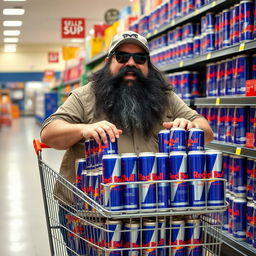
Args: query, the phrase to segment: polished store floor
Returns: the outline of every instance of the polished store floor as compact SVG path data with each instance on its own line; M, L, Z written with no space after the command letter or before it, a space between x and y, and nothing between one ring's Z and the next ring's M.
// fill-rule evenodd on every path
M37 160L33 147L32 140L39 137L40 126L38 125L33 117L23 117L25 118L14 119L11 127L2 126L0 130L0 203L1 207L0 216L0 256L49 256L50 254L45 219L41 190ZM53 169L57 171L64 152L51 149L43 150L43 158Z

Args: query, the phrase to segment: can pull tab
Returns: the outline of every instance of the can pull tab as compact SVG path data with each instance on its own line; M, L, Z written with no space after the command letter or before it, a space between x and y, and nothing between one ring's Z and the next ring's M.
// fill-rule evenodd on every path
M43 143L39 140L38 139L34 139L33 141L33 145L36 153L38 155L39 150L41 153L42 149L43 148L50 148L50 147Z

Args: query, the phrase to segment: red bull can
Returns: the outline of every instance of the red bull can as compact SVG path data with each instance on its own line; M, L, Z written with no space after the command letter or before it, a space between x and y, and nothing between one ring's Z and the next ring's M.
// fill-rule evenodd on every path
M199 56L200 54L200 47L201 43L200 36L198 35L194 37L193 42L193 52L194 56Z
M131 222L133 223L125 223L124 228L125 232L124 233L124 248L130 248L129 250L125 251L124 252L124 256L139 256L140 254L140 253L139 249L133 249L140 247L140 238L141 240L140 231L140 224L136 222Z
M201 151L190 151L188 154L188 171L189 177L190 179L194 179L196 180L194 181L190 181L189 184L189 196L190 206L193 207L197 207L197 209L202 209L205 207L206 203L206 193L205 182L203 181L197 181L196 179L205 179L206 177L205 162L205 153Z
M143 224L142 229L143 227L142 234L142 243L143 247L156 247L157 245L157 223L153 220L147 220L143 222ZM156 255L157 248L152 248L150 249L143 249L143 255Z
M240 4L236 4L234 7L232 17L233 15L233 27L234 25L233 31L234 35L233 36L233 44L239 43L241 38L240 20Z
M139 181L152 181L157 179L156 174L157 174L156 165L155 154L151 152L144 152L139 154L138 165L138 171ZM156 184L152 183L145 183L147 184L142 184L141 189L141 208L144 209L151 209L156 207Z
M217 95L217 65L214 63L209 63L211 64L207 64L207 68L206 83L206 93L207 97L216 97Z
M187 244L191 246L186 247L186 255L193 256L193 255L202 256L202 246L192 246L192 244L202 244L203 240L202 223L200 219L192 219L186 221L185 236L186 245Z
M222 229L226 231L228 231L228 227L229 219L228 220L229 216L229 212L228 207L225 212L223 214L223 227ZM230 203L230 193L226 192L226 200L229 205Z
M158 239L157 243L158 247L157 251L157 255L161 256L165 256L167 252L166 253L167 249L165 248L161 248L161 247L166 245L166 218L159 218L157 219L158 227Z
M250 40L252 39L253 27L253 1L251 0L240 1L240 25L241 37L241 41Z
M131 182L138 181L137 168L137 155L134 153L125 153L121 154L121 168L122 178L123 182ZM128 184L130 185L125 185L124 184L123 189L124 209L129 210L131 210L138 209L139 205L139 189L138 184Z
M155 154L157 166L157 179L160 180L168 180L169 178L169 170L168 165L169 161L169 157L167 153L157 153ZM162 182L156 184L157 188L157 196L158 194L157 202L158 208L169 208L170 206L170 200L168 195L170 194L170 190L169 183Z
M233 156L233 170L232 168L233 176L233 192L238 195L245 197L246 195L246 168L245 170L246 161L244 157L238 156Z
M246 196L248 200L253 200L253 193L254 178L256 167L256 162L255 160L251 158L247 158L246 165L247 180L246 185Z
M229 154L223 153L222 154L222 170L224 175L224 179L228 180L227 181L228 183L229 179L229 163L230 159Z
M188 135L187 146L188 151L203 151L204 149L204 131L202 129L196 128L192 128L188 131Z
M110 139L108 135L107 137L107 142L106 144L102 143L101 147L101 151L102 150L104 155L107 154L118 154L118 143L116 138L114 142L113 143Z
M222 47L226 47L230 46L230 11L228 9L224 9L226 10L223 10L222 14L220 15L222 15L223 25L222 31L223 35Z
M84 158L79 158L81 159L76 159L75 163L76 177L76 187L81 190L82 190L82 171L86 169L86 159Z
M122 248L123 244L122 235L122 222L119 220L107 220L105 224L106 234L106 242L105 246L108 248L116 249L117 248Z
M229 202L228 211L228 232L231 234L233 234L233 227L234 229L233 225L234 223L233 212L234 200L235 198L233 194L230 194Z
M234 130L234 144L241 145L245 145L247 128L248 114L248 108L239 107L235 107L234 114L233 122Z
M253 201L249 201L247 202L246 211L247 228L246 231L246 242L250 244L254 243L253 242L253 221L254 223L253 219L254 205Z
M234 133L233 121L234 113L234 108L232 107L226 109L226 114L225 125L226 129L224 137L225 137L225 142L229 143L233 143Z
M185 243L185 221L183 220L171 220L170 222L170 226L171 230L170 231L169 244L174 245L184 245ZM169 249L169 253L174 256L173 252L174 253L173 249L175 250L176 247L176 251L178 246L173 248L173 247ZM185 247L180 247L179 249L179 253L183 252L185 253ZM179 255L186 255L184 254L178 254ZM174 252L176 253L177 256L177 252Z
M245 198L235 197L233 204L233 210L232 214L233 218L233 235L236 240L240 241L244 241L246 238L246 207L247 201Z
M201 97L201 94L199 86L199 76L198 72L192 72L191 90L191 98L194 98L192 99L196 98Z
M170 152L173 151L185 151L186 149L186 133L185 129L181 128L172 128L170 131Z
M241 95L245 95L245 90L246 80L250 79L249 78L249 70L250 72L249 63L249 59L248 55L241 55L237 57L238 65L237 81L235 90L236 94Z
M103 174L102 179L104 184L122 182L121 173L121 165L120 156L118 155L104 155L103 158ZM123 209L123 186L121 185L112 185L108 187L105 187L104 196L104 206L108 209L115 211L118 211Z
M209 208L214 207L220 206L224 206L224 198L225 200L224 191L224 181L218 180L211 180L207 181L207 204ZM222 155L221 151L209 150L207 150L205 154L206 158L206 169L208 177L209 178L224 178L224 173L222 169Z
M169 153L169 148L170 134L170 130L161 130L158 134L158 146L159 152L164 153Z

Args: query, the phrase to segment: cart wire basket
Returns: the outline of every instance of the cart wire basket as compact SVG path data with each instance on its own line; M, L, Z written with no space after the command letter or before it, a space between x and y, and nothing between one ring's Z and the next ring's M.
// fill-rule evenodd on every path
M103 256L103 255L114 256L202 256L220 255L222 241L223 214L226 210L228 205L225 200L224 206L215 207L193 208L158 208L156 203L156 208L146 209L139 208L135 210L118 211L111 209L111 201L109 207L104 207L102 203L79 189L60 175L45 163L42 158L42 149L49 147L38 140L34 140L33 142L38 161L42 192L46 218L51 255L60 256L73 256L77 255L88 256ZM111 188L120 185L125 185L125 183L111 183L109 184L101 184L101 191L108 199L110 196ZM133 184L139 186L139 196L141 196L141 187L146 184L155 184L156 187L161 186L162 181L149 181L147 182L131 182L129 185ZM57 196L60 194L55 191L62 191L62 196ZM164 181L165 185L174 181ZM214 179L223 181L226 184L224 179Z

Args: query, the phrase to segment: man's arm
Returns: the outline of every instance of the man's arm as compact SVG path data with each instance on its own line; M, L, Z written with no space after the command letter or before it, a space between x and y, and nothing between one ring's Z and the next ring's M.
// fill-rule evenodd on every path
M197 117L192 121L182 118L177 118L172 122L164 122L163 125L165 128L169 129L173 127L178 127L183 128L188 130L192 128L200 128L204 131L205 135L205 144L207 144L213 140L213 132L207 120L203 117Z
M115 125L107 121L101 121L96 123L90 124L72 124L67 122L63 120L54 120L46 126L44 128L41 132L41 141L51 147L57 149L67 149L78 142L82 139L87 139L94 138L99 145L102 141L107 144L107 135L109 136L111 141L115 141L115 138L118 138L122 131L117 129Z

